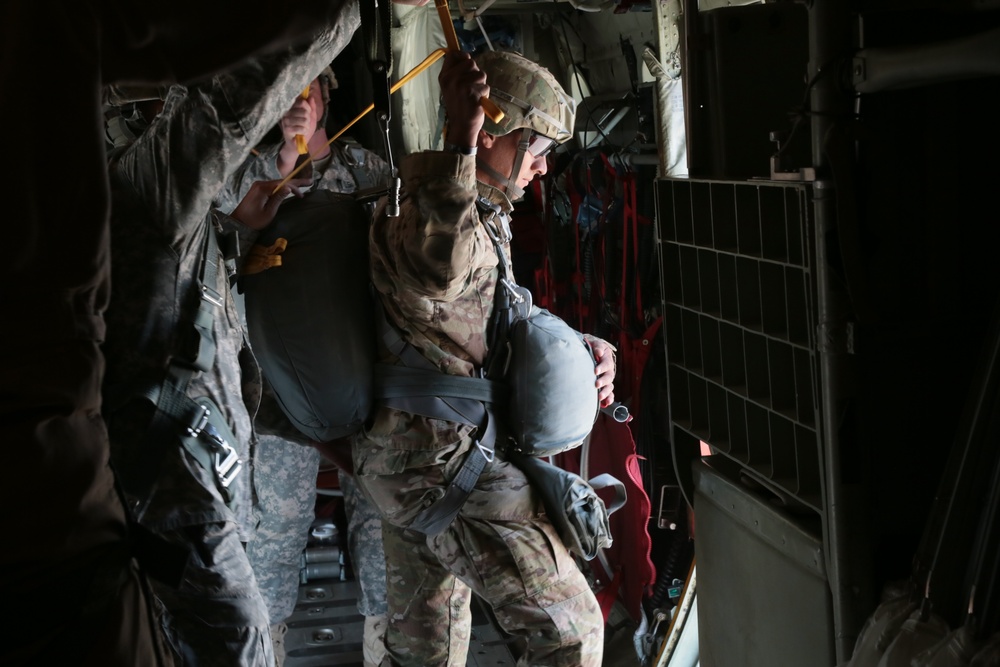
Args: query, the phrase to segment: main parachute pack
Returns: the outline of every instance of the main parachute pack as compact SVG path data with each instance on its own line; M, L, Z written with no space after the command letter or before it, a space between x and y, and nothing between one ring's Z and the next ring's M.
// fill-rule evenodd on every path
M270 246L282 239L287 243L278 266L240 278L245 297L247 323L251 345L285 415L296 428L312 440L326 442L359 431L372 407L372 379L376 353L373 303L368 284L368 250L369 212L354 197L320 190L283 203L280 219L261 233L257 245Z

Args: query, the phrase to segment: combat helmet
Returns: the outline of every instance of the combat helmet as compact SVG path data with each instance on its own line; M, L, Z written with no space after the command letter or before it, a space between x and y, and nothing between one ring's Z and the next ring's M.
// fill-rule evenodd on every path
M563 143L572 137L575 119L576 103L547 69L517 53L506 51L488 51L476 56L476 64L486 74L490 100L504 112L504 116L498 123L487 116L482 129L491 135L502 136L522 129L519 149L510 174L500 174L481 162L477 166L505 185L506 194L514 201L525 194L515 183L527 150L538 158L555 145Z
M497 136L505 135L517 129L527 127L561 144L572 136L575 118L576 104L548 70L517 53L506 51L489 51L476 56L477 66L487 74L487 83L490 87L490 99L505 112L505 116L497 123L487 118L482 128L488 133Z

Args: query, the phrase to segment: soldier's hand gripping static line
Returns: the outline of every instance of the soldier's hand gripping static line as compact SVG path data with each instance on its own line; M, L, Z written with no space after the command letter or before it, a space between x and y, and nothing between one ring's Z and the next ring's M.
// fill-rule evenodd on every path
M477 146L479 133L485 120L485 114L481 101L483 97L488 97L490 89L486 79L486 75L478 66L472 56L468 53L452 49L446 54L438 77L443 101L447 117L446 144L458 147L472 149Z

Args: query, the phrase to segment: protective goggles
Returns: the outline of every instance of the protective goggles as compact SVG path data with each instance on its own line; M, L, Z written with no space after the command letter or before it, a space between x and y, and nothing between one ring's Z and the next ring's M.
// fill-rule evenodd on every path
M556 144L555 140L533 131L531 137L528 142L527 150L536 158L542 157L549 153Z

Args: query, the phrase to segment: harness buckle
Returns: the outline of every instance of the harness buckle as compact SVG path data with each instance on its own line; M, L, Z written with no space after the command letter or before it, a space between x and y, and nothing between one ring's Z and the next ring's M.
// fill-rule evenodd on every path
M211 444L214 450L213 456L214 470L220 483L223 488L228 488L242 468L243 463L235 450L219 432L213 426L208 425L201 432Z
M479 440L475 440L475 444L484 456L488 464L489 463L493 463L495 456L495 450L483 445Z
M201 298L206 301L218 307L224 306L222 296L217 291L210 287L203 284L201 287ZM205 260L209 262L213 260Z
M227 489L240 472L243 464L238 455L231 445L224 440L216 442L221 450L216 452L214 458L215 463L214 465L216 474L222 487Z
M516 319L521 320L526 319L530 316L533 304L532 294L527 288L518 285L506 277L501 277L500 282L509 294L512 302L512 308Z
M214 472L219 483L223 489L228 489L241 470L243 463L236 451L210 422L211 409L198 403L197 407L198 412L193 415L192 424L186 427L186 431L189 436L207 442L210 446Z
M202 405L197 405L200 414L194 414L194 423L186 427L187 434L195 438L199 437L208 424L210 412L208 408Z

